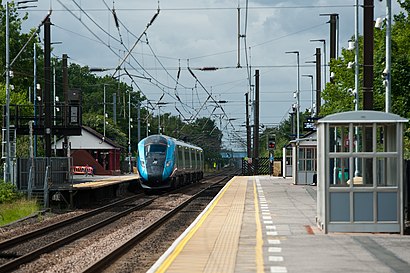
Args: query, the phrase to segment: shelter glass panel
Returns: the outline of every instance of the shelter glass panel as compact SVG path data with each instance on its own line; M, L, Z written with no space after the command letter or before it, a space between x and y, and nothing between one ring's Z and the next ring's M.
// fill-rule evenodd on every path
M397 160L397 158L386 158L380 157L376 159L376 172L377 186L382 187L394 186L398 186L398 182L399 178L398 176L399 168Z
M330 186L346 187L348 186L348 182L350 178L349 165L349 158L330 158L330 170L330 176L329 178Z
M363 178L362 183L358 184L355 184L355 186L372 187L373 185L374 180L373 169L374 167L373 162L373 158L363 158L362 163L363 161L362 170L362 176Z
M376 135L376 151L379 152L386 152L386 149L384 141L385 131L385 126L377 126Z
M355 152L372 152L373 150L373 125L366 124L364 125L360 125L356 127L355 131L356 135L357 147L355 147Z
M348 125L344 125L334 126L330 126L329 129L329 150L331 153L340 152L349 152L349 129Z
M356 157L351 158L353 165L353 183L354 185L358 185L363 184L362 169L363 162L364 158ZM349 183L350 185L350 181L349 179Z

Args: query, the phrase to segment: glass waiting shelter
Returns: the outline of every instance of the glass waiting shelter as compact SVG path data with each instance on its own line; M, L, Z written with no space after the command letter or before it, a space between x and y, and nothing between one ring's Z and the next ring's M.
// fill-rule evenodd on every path
M318 175L317 204L317 224L325 233L332 232L395 232L403 234L404 229L403 214L403 127L407 120L395 114L373 111L351 111L326 116L318 121Z

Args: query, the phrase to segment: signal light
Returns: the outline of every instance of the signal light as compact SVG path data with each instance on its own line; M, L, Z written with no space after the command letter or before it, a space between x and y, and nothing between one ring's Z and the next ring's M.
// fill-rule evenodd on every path
M268 144L268 149L275 149L275 142L273 141L269 141Z

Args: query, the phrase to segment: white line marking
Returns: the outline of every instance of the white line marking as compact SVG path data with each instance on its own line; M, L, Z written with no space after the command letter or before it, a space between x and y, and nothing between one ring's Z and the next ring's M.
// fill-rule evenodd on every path
M274 262L280 262L284 261L284 258L281 256L269 256L269 261Z
M270 272L273 273L285 273L287 272L287 268L286 267L278 266L273 266L271 267L270 268Z
M282 251L282 248L280 247L269 247L268 250L268 252L273 253L277 253Z

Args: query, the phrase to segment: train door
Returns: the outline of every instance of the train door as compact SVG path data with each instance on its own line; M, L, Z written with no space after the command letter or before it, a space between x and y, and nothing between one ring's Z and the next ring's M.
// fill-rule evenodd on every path
M185 166L184 165L184 151L183 147L179 146L178 147L178 168L181 170L183 170Z
M185 170L188 170L190 167L190 157L189 148L185 147L184 150L184 164Z

